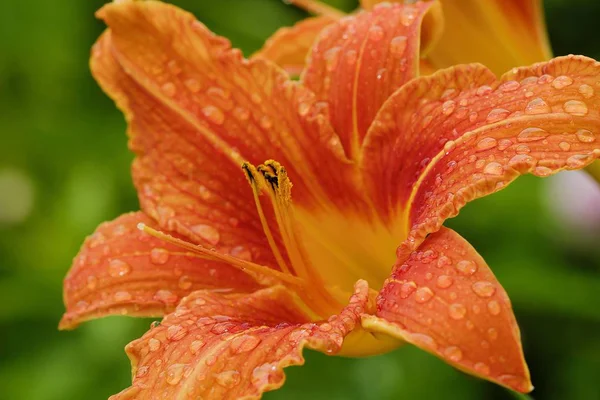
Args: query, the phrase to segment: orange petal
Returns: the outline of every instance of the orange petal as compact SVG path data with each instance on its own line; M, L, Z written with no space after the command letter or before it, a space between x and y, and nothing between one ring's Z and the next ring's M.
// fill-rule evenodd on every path
M427 238L417 252L412 253L406 262L395 268L378 297L376 316L364 318L363 324L365 328L378 332L383 332L411 343L441 358L450 364L464 371L521 392L528 392L533 389L521 347L519 330L508 297L485 262L472 246L451 229L443 228Z
M64 298L66 312L60 323L60 329L70 329L87 320L108 315L162 316L165 311L172 311L180 299L195 290L204 289L214 289L233 292L256 290L259 286L249 275L226 264L198 258L195 254L185 252L180 248L150 236L137 229L139 222L151 227L157 224L141 211L122 215L113 221L102 224L85 242L76 258L64 282Z
M455 94L464 91L470 93L479 86L493 84L496 78L489 70L480 65L469 65L458 68L441 71L434 75L413 80L401 88L384 104L369 131L363 146L362 167L366 177L365 182L376 206L389 222L405 212L412 190L420 175L431 159L443 148L445 141L454 135L454 126L444 122L445 113L451 112L451 116L459 120L464 124L472 115L467 107L452 100Z
M347 307L327 322L312 323L307 315L299 309L289 291L282 287L274 287L246 295L231 295L202 291L195 292L182 301L174 313L167 315L160 325L153 328L142 337L128 345L126 349L132 361L133 373L133 385L110 399L124 399L185 398L235 399L240 398L258 399L263 392L277 389L283 385L285 378L282 369L287 366L304 364L302 350L304 346L333 355L340 350L345 336L354 329L367 304L368 288L365 281L359 281Z
M419 47L430 45L438 35L441 25L437 22L442 18L438 2L420 2L413 5L395 4L376 7L372 12L362 12L354 16L344 18L324 31L312 50L307 67L302 79L306 86L315 92L318 98L329 103L331 120L348 154L353 158L358 155L360 146L369 126L383 102L399 87L409 80L418 75L419 61Z
M446 24L441 38L428 56L428 60L437 68L444 68L455 65L472 62L481 62L497 74L501 73L513 67L546 60L552 57L545 26L542 0L441 0Z
M286 166L295 185L294 200L303 205L336 202L346 190L345 180L352 172L337 138L327 120L326 112L309 91L288 79L284 71L264 59L244 60L240 52L232 49L226 39L216 36L189 14L173 6L157 2L136 2L111 3L100 10L98 14L111 28L95 46L91 63L93 73L104 89L124 112L129 124L130 147L139 155L132 169L143 210L156 219L164 229L179 232L200 242L215 246L240 244L226 242L230 231L239 229L250 230L258 220L251 191L240 168L244 161L259 164L273 157ZM261 235L247 238L260 246L265 243ZM322 170L336 170L337 174L323 174Z
M445 219L456 215L466 202L500 190L521 174L530 173L542 178L566 169L571 170L584 168L600 156L600 98L594 95L600 75L600 63L586 57L568 56L510 72L490 87L465 90L455 93L452 99L458 106L466 100L468 112L460 117L458 109L452 113L444 113L441 101L431 102L431 108L422 109L435 118L422 137L450 139L444 145L444 149L435 155L414 189L410 215L411 239L417 243L429 232L436 231Z
M292 27L283 27L276 31L266 42L262 49L257 52L253 57L260 57L270 60L283 68L291 75L296 76L300 75L304 68L307 55L310 49L321 31L337 19L327 16L319 16L306 19L299 22Z

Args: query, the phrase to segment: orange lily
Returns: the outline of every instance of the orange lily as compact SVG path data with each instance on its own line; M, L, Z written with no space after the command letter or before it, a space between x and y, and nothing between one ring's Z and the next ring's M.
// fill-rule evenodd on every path
M565 169L580 169L600 156L598 87L600 64L590 58L571 56L512 70L499 78L481 64L458 65L426 77L417 77L422 36L436 38L436 28L427 24L431 16L439 15L438 2L386 5L336 22L316 41L301 82L291 81L275 63L259 58L247 60L224 39L213 34L190 14L162 2L122 2L106 5L96 14L110 27L93 47L91 66L95 78L123 112L129 124L130 148L137 154L131 170L142 210L101 225L85 242L65 280L64 297L66 309L60 328L72 328L87 319L113 314L165 316L161 323L126 347L133 369L133 385L112 398L255 398L284 384L283 367L303 364L302 350L305 346L331 354L358 356L382 353L408 341L464 371L523 393L533 389L521 347L519 331L508 297L485 262L461 236L441 225L467 202L502 189L522 173L547 176Z
M431 47L421 54L422 60L422 73L429 74L439 69L465 63L478 62L485 65L496 74L501 74L511 68L551 59L551 51L545 27L542 0L427 0L440 2L443 9L443 30L441 23L441 13L431 17L437 20L439 27L438 36ZM288 0L293 4L317 15L302 21L292 27L281 28L267 41L265 45L255 56L271 59L292 74L296 74L304 68L306 56L321 31L335 21L343 17L345 13L314 0ZM367 11L384 0L360 0L361 7ZM391 3L415 3L410 0L392 0Z

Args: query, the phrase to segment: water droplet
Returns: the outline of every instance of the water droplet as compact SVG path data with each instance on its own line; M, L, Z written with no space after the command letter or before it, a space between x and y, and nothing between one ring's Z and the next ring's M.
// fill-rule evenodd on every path
M469 121L472 123L476 121L478 117L478 113L476 112L471 112L469 115Z
M391 40L390 47L390 51L394 56L398 57L403 55L407 46L407 40L406 36L396 36Z
M546 177L552 174L553 170L551 168L543 166L539 166L535 168L533 172L534 175L542 177Z
M576 131L576 136L579 141L585 143L590 143L595 141L595 136L591 131L583 129Z
M156 292L154 296L154 299L162 302L166 304L167 305L171 305L176 303L178 299L178 296L172 293L171 291L162 289Z
M200 349L204 347L205 343L201 340L195 340L191 342L190 347L190 352L195 355L196 354L200 351Z
M591 156L578 154L579 155L574 155L569 157L566 161L568 167L572 169L578 169L584 167L589 160Z
M463 319L466 314L467 310L465 306L462 304L458 303L454 303L449 306L448 310L449 316L453 319L458 320Z
M490 372L490 368L485 363L479 362L474 365L474 369L479 373L483 375L488 375Z
M437 344L434 339L430 336L425 334L413 333L410 336L411 342L415 344L416 345L426 347L431 349L435 349L437 348Z
M157 351L160 347L161 346L161 342L158 339L154 338L150 338L148 342L148 347L151 352Z
M477 266L473 261L467 260L461 260L463 261L459 261L456 265L456 269L462 274L468 276L473 275L477 270Z
M502 108L496 108L491 110L486 118L486 122L492 123L500 121L506 118L510 113L511 112L507 110Z
M569 113L576 116L584 116L588 113L588 109L587 105L583 102L578 100L570 100L564 103L564 108L565 112Z
M220 236L219 231L215 228L209 225L199 224L192 227L191 228L192 231L208 242L213 246L219 244Z
M456 362L457 362L461 361L463 356L462 352L459 347L453 346L449 346L451 347L447 347L444 351L444 356L451 361Z
M351 66L355 64L357 60L358 56L356 51L354 50L348 50L345 54L345 59L347 64Z
M237 107L233 109L233 114L235 118L241 121L246 121L250 118L250 114L249 110L242 107Z
M407 5L403 8L401 16L401 24L407 27L411 25L415 19L416 17L415 9Z
M522 130L517 137L517 141L522 142L532 142L542 140L549 136L548 132L540 128L534 127L530 127Z
M448 116L453 113L456 107L456 103L452 100L448 100L442 104L442 108L441 109L443 114L447 116Z
M136 372L136 377L139 378L143 377L148 374L149 370L149 367L147 366L142 366L138 368Z
M441 275L437 278L436 283L437 287L442 288L442 289L450 287L453 283L453 278L447 275Z
M166 380L168 384L172 385L176 385L180 382L182 378L186 368L186 364L174 364L167 368Z
M87 278L87 285L86 285L89 290L94 290L97 286L97 280L96 276L92 275L89 275Z
M172 97L176 94L176 86L171 82L167 82L162 85L162 90L167 96Z
M165 264L168 260L170 256L168 251L166 249L162 248L153 248L150 253L150 259L152 263L156 264L161 265Z
M520 86L519 82L515 81L516 80L512 80L504 83L499 86L499 89L504 92L509 92L517 90Z
M298 105L298 114L301 116L305 116L309 113L311 105L309 103L301 102Z
M113 297L116 302L127 301L131 300L132 298L132 294L126 291L119 291L115 293Z
M561 150L565 151L569 151L571 147L571 145L567 142L563 142L565 141L561 142L560 141L559 145L558 145Z
M472 288L472 289L478 296L483 297L488 297L492 296L495 292L496 291L496 287L490 282L486 281L480 281L473 283Z
M273 125L272 121L267 115L263 115L259 120L259 124L262 128L266 130L270 129Z
M220 385L228 388L232 388L238 385L241 380L241 376L240 372L233 370L225 371L215 375L216 382Z
M178 283L179 288L183 290L187 290L190 289L193 284L193 283L190 277L186 275L184 275L179 278Z
M376 41L377 41L381 40L384 36L384 31L381 27L377 25L374 25L369 28L368 34L370 39Z
M489 86L485 85L480 87L476 90L476 94L479 96L482 96L490 94L492 92L492 88Z
M494 328L489 328L487 332L488 336L491 340L496 340L498 336L498 331Z
M578 89L579 93L581 94L587 99L591 98L594 94L594 90L591 86L586 84L582 84Z
M415 301L419 303L425 303L432 299L434 295L434 294L429 287L424 286L417 289L415 295Z
M502 151L506 149L512 145L513 144L511 140L509 139L503 139L498 142L498 150Z
M131 268L129 264L121 260L117 259L114 259L110 261L109 266L109 272L110 276L115 277L121 277L128 274L131 270Z
M319 326L319 330L327 332L331 330L332 328L332 326L328 323L324 323Z
M180 325L172 325L167 328L167 331L166 338L172 341L177 341L182 339L182 338L186 336L187 332L185 328Z
M496 162L489 162L485 167L483 171L486 174L490 175L499 176L503 174L504 173L504 169L502 165L500 163Z
M339 56L339 55L341 48L339 47L334 47L327 50L324 54L324 58L326 62L326 67L327 71L331 72L335 70L338 64Z
M241 246L236 246L231 249L230 251L230 255L239 259L250 261L252 260L252 254L249 249L248 249L244 246L239 245Z
M452 262L449 257L445 256L442 256L438 258L437 265L438 268L442 268L446 266L451 265Z
M224 115L223 111L216 107L211 105L202 108L202 113L213 123L219 125L223 124L225 119L225 115Z
M271 376L277 372L277 368L275 363L266 363L254 368L252 375L252 384L256 387L262 387L268 384Z
M412 282L407 282L403 283L400 287L400 298L405 299L411 295L416 289L417 286L416 283L411 281Z
M480 151L484 151L493 148L497 145L497 143L496 139L489 137L488 137L481 139L477 144L477 150Z
M531 115L535 115L540 114L549 113L552 111L551 110L547 103L542 99L538 97L539 98L532 99L527 105L525 109L525 113Z
M200 91L201 87L201 84L195 79L191 78L190 79L186 79L184 82L185 85L191 92L196 93Z
M254 349L258 346L262 339L254 335L247 334L245 335L239 336L233 339L231 343L231 351L235 354L237 354L250 351Z
M536 162L534 158L528 155L524 154L518 154L514 156L509 160L508 165L512 168L519 170L524 167L528 168L532 168L535 164Z
M555 78L553 82L552 81L552 86L556 89L562 89L572 84L573 83L573 79L567 76L562 75Z
M488 311L493 315L497 315L501 312L501 308L497 300L491 300L487 305Z

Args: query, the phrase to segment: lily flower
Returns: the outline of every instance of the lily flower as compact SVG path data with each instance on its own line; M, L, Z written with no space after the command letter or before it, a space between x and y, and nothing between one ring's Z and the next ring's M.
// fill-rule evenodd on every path
M421 74L429 74L439 69L465 63L478 62L484 64L496 74L501 74L511 68L543 61L550 59L552 54L546 31L542 0L427 0L440 2L443 9L443 26L433 46L425 52L421 52L422 63ZM332 23L346 16L343 12L316 0L286 0L290 3L302 8L316 16L301 21L292 27L285 27L278 30L254 56L271 59L295 76L304 69L306 56L321 31ZM414 0L360 0L361 9L370 10L379 3L414 3ZM442 23L441 15L436 15L438 25Z
M481 64L465 64L418 77L420 53L438 35L434 17L439 14L439 2L382 5L335 22L317 39L300 82L292 80L276 63L260 58L246 59L223 38L212 33L189 13L173 6L153 1L125 1L106 5L96 14L109 26L92 49L91 70L101 86L123 112L128 123L129 146L136 154L131 171L142 209L103 224L85 241L64 282L66 312L59 326L67 330L86 320L109 315L164 316L164 320L125 348L132 362L133 384L112 399L191 398L255 398L284 384L283 367L303 364L303 347L334 355L365 356L387 352L407 342L437 356L461 370L523 393L532 390L518 329L508 296L484 260L464 238L442 224L470 201L500 190L526 172L543 178L565 169L580 169L599 157L600 63L586 57L570 56L510 71L499 77Z

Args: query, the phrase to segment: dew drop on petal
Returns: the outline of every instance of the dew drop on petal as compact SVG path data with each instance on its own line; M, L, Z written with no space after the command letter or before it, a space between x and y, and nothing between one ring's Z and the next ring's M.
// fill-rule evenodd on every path
M495 300L490 300L492 301L488 302L487 306L489 313L493 315L497 315L500 313L501 309L500 304Z
M415 291L417 286L416 283L411 281L412 282L407 282L403 283L400 287L400 294L399 294L402 299L406 299L407 298Z
M502 108L495 108L490 111L486 118L486 122L492 123L500 121L506 118L510 113L511 112L507 110Z
M479 281L472 284L472 290L480 297L490 297L495 293L496 289L496 288L491 282L485 281Z
M369 28L368 34L370 39L374 41L378 41L382 39L384 36L384 30L378 25L374 25Z
M241 259L247 261L251 261L252 259L252 254L249 249L244 246L240 245L241 246L237 246L233 247L230 251L230 255L239 259Z
M150 253L150 259L152 263L159 265L165 264L168 260L170 256L168 251L166 249L162 248L153 248Z
M582 84L578 89L578 92L584 96L584 98L588 99L592 97L594 94L594 90L591 86L586 84Z
M576 131L576 136L579 141L585 143L591 143L595 141L595 136L591 131L583 129Z
M542 99L538 97L539 98L532 99L527 105L525 109L525 113L530 115L534 115L547 113L551 112L551 110L547 103Z
M174 364L170 366L169 366L167 370L166 376L166 380L168 384L172 385L176 385L180 382L182 378L186 368L186 364Z
M220 385L227 388L232 388L236 386L240 383L241 379L241 373L235 370L229 370L216 374L215 377L216 382Z
M436 282L436 286L443 289L450 287L453 283L453 278L447 275L441 275L437 278Z
M131 268L129 264L121 260L117 259L114 259L110 261L109 266L109 272L110 276L115 277L121 277L128 274L131 270Z
M185 85L191 92L196 93L200 91L201 87L200 83L195 79L191 78L190 79L186 79L184 82Z
M463 319L466 314L467 310L465 306L462 304L458 303L454 303L449 306L448 310L449 316L453 319L458 320Z
M154 296L154 299L162 302L168 305L171 305L176 303L178 299L178 296L168 290L161 289L156 292Z
M490 372L490 368L485 363L479 362L474 365L474 367L475 371L483 375L488 375Z
M176 86L171 82L167 82L163 84L161 88L162 90L167 96L172 97L176 94Z
M172 325L167 328L167 331L166 338L172 341L177 341L182 339L182 338L186 336L187 332L185 328L180 325Z
M252 375L252 384L256 387L261 387L269 383L271 376L274 375L277 370L275 363L265 363L253 369Z
M94 290L97 286L97 280L96 276L92 275L89 275L87 278L87 283L86 285L89 290Z
M530 127L522 130L517 137L517 141L522 142L532 142L542 140L549 136L548 132L540 128L534 127Z
M261 338L254 335L247 334L240 336L233 339L230 346L232 353L237 354L250 351L254 349L258 346L261 341Z
M224 123L225 117L225 116L222 110L221 110L217 107L210 105L203 108L202 107L202 112L205 117L213 123L217 125L221 125Z
M478 151L484 151L493 148L497 145L497 140L491 137L487 137L482 139L477 143L477 147L476 145Z
M154 338L150 338L148 342L148 349L152 352L156 351L160 348L161 344L161 343L158 339Z
M492 340L496 340L498 336L498 331L494 328L492 327L487 330L488 337Z
M456 362L458 362L462 360L463 356L461 349L455 346L450 346L445 349L443 353L445 357L451 361Z
M556 77L552 83L552 87L556 89L562 89L572 84L573 83L573 79L567 76L562 75L564 76L560 76Z
M190 289L193 284L193 283L190 277L186 275L184 275L179 278L178 283L179 288L183 290L187 290Z
M477 266L473 261L467 260L461 260L463 261L459 261L456 265L456 269L462 274L468 276L473 275L477 270Z
M132 298L132 294L126 291L119 291L115 293L113 297L116 302L127 301L131 300Z
M565 151L569 151L571 147L571 145L567 142L563 142L565 141L561 142L560 141L559 145L558 145L561 150Z
M442 113L446 116L448 116L453 113L456 107L456 103L452 100L448 100L442 104L442 109L441 107Z
M485 167L483 171L484 173L489 175L500 176L504 173L504 169L502 165L500 163L496 162L489 162Z
M196 354L204 347L205 343L201 340L195 340L191 342L190 347L190 352L195 355Z
M191 228L192 231L203 239L210 243L212 245L217 245L220 239L220 235L218 230L212 226L204 224L199 224L192 227Z
M417 289L415 293L415 301L419 303L425 303L432 299L434 295L434 294L429 287L424 286Z
M390 47L390 51L394 56L398 57L403 55L407 46L407 37L405 36L396 36L391 40Z
M587 105L583 102L578 100L570 100L564 103L564 108L565 112L569 113L576 116L584 116L588 113L588 109Z

